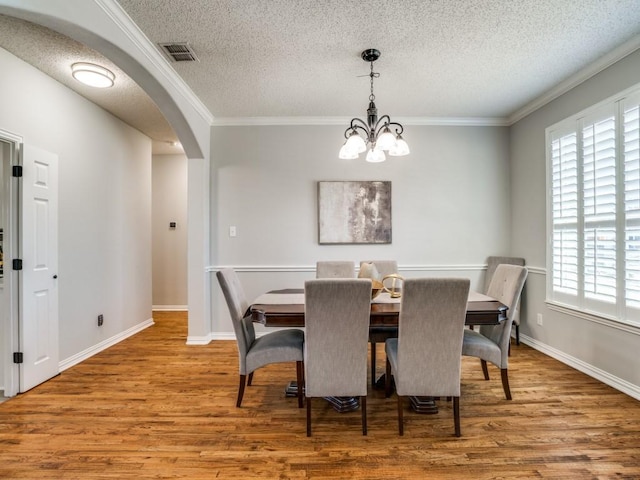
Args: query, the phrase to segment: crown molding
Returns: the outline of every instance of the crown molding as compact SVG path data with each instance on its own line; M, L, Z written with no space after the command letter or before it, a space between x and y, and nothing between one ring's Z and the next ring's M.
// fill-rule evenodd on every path
M93 0L109 17L113 22L132 42L136 47L160 72L163 76L210 126L213 122L213 115L178 74L174 70L169 63L140 29L122 7L114 0Z
M212 124L214 126L329 126L333 125L346 126L350 124L352 117L315 117L301 116L279 117L268 117L215 117ZM405 125L426 126L510 126L509 122L507 118L479 117L396 117L393 119Z
M555 99L579 85L640 48L640 35L637 35L605 55L601 57L593 63L571 76L511 115L508 120L508 125L512 125L528 115L541 108Z

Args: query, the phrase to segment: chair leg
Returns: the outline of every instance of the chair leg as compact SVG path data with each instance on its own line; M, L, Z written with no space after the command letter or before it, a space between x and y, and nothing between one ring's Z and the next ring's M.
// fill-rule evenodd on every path
M486 361L481 359L481 364L485 380L489 380L489 374Z
M375 376L376 372L376 343L372 341L371 344L371 383L372 387L375 387L376 380Z
M459 396L453 397L453 413L454 417L455 435L456 437L460 437L461 435L460 420L460 414L459 397L457 397Z
M505 394L507 400L512 400L512 396L510 390L508 378L508 370L506 369L501 369L501 371L502 383Z
M399 436L403 436L404 432L403 425L403 405L402 398L399 394L397 397L398 416L398 420Z
M252 385L252 383L254 372L251 372L248 376L248 378L247 385L250 386Z
M297 391L298 401L298 408L303 408L303 393L304 389L303 368L303 361L296 361L297 384L297 388L298 392Z
M241 374L240 376L238 393L236 405L237 408L240 408L243 397L245 387L246 379L247 376Z
M311 397L306 397L306 433L307 437L311 437Z
M520 346L519 331L519 325L516 324L515 326L516 336L516 345Z
M389 398L391 395L391 366L389 361L387 358L386 363L385 384L385 398Z
M362 417L362 427L363 435L367 436L367 422L366 401L366 396L361 396L360 399L360 405Z

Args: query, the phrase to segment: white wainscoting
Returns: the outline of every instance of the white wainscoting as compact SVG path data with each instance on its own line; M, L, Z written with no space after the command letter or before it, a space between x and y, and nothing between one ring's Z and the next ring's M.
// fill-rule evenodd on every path
M592 365L541 342L526 335L521 334L520 337L521 342L573 368L614 388L640 401L640 387L624 380Z

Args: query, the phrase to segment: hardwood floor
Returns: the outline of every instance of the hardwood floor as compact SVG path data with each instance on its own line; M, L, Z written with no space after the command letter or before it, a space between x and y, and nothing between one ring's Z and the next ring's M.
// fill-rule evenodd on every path
M505 401L498 371L490 367L491 381L484 381L478 360L464 358L461 405L462 438L454 437L451 403L441 402L438 415L420 415L405 411L405 437L398 437L395 396L385 400L383 391L370 391L368 399L368 437L361 434L359 411L340 415L318 400L313 407L313 438L305 437L305 409L297 409L296 398L285 398L282 391L287 381L295 378L295 364L270 366L256 372L252 386L246 389L242 409L235 408L238 374L235 342L216 341L206 346L186 346L186 315L166 312L153 314L158 324L70 369L31 391L0 404L0 479L245 479L250 478L379 479L462 479L525 478L571 479L640 479L640 402L523 345L512 347L510 377L513 401ZM383 345L378 345L379 373L383 371Z

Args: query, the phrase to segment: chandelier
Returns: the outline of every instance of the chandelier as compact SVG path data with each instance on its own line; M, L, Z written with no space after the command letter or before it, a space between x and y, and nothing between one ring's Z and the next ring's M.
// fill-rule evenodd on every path
M369 107L367 111L367 121L357 118L353 118L344 134L346 140L339 153L339 159L355 159L362 153L369 149L365 159L369 162L383 162L386 158L384 151L388 151L390 156L404 156L410 153L408 145L402 137L403 127L400 123L392 122L388 115L384 115L378 119L373 85L375 79L381 74L373 72L373 64L381 55L380 51L373 49L367 49L360 54L363 60L370 63L371 70L369 75L370 79L371 91L369 98Z

